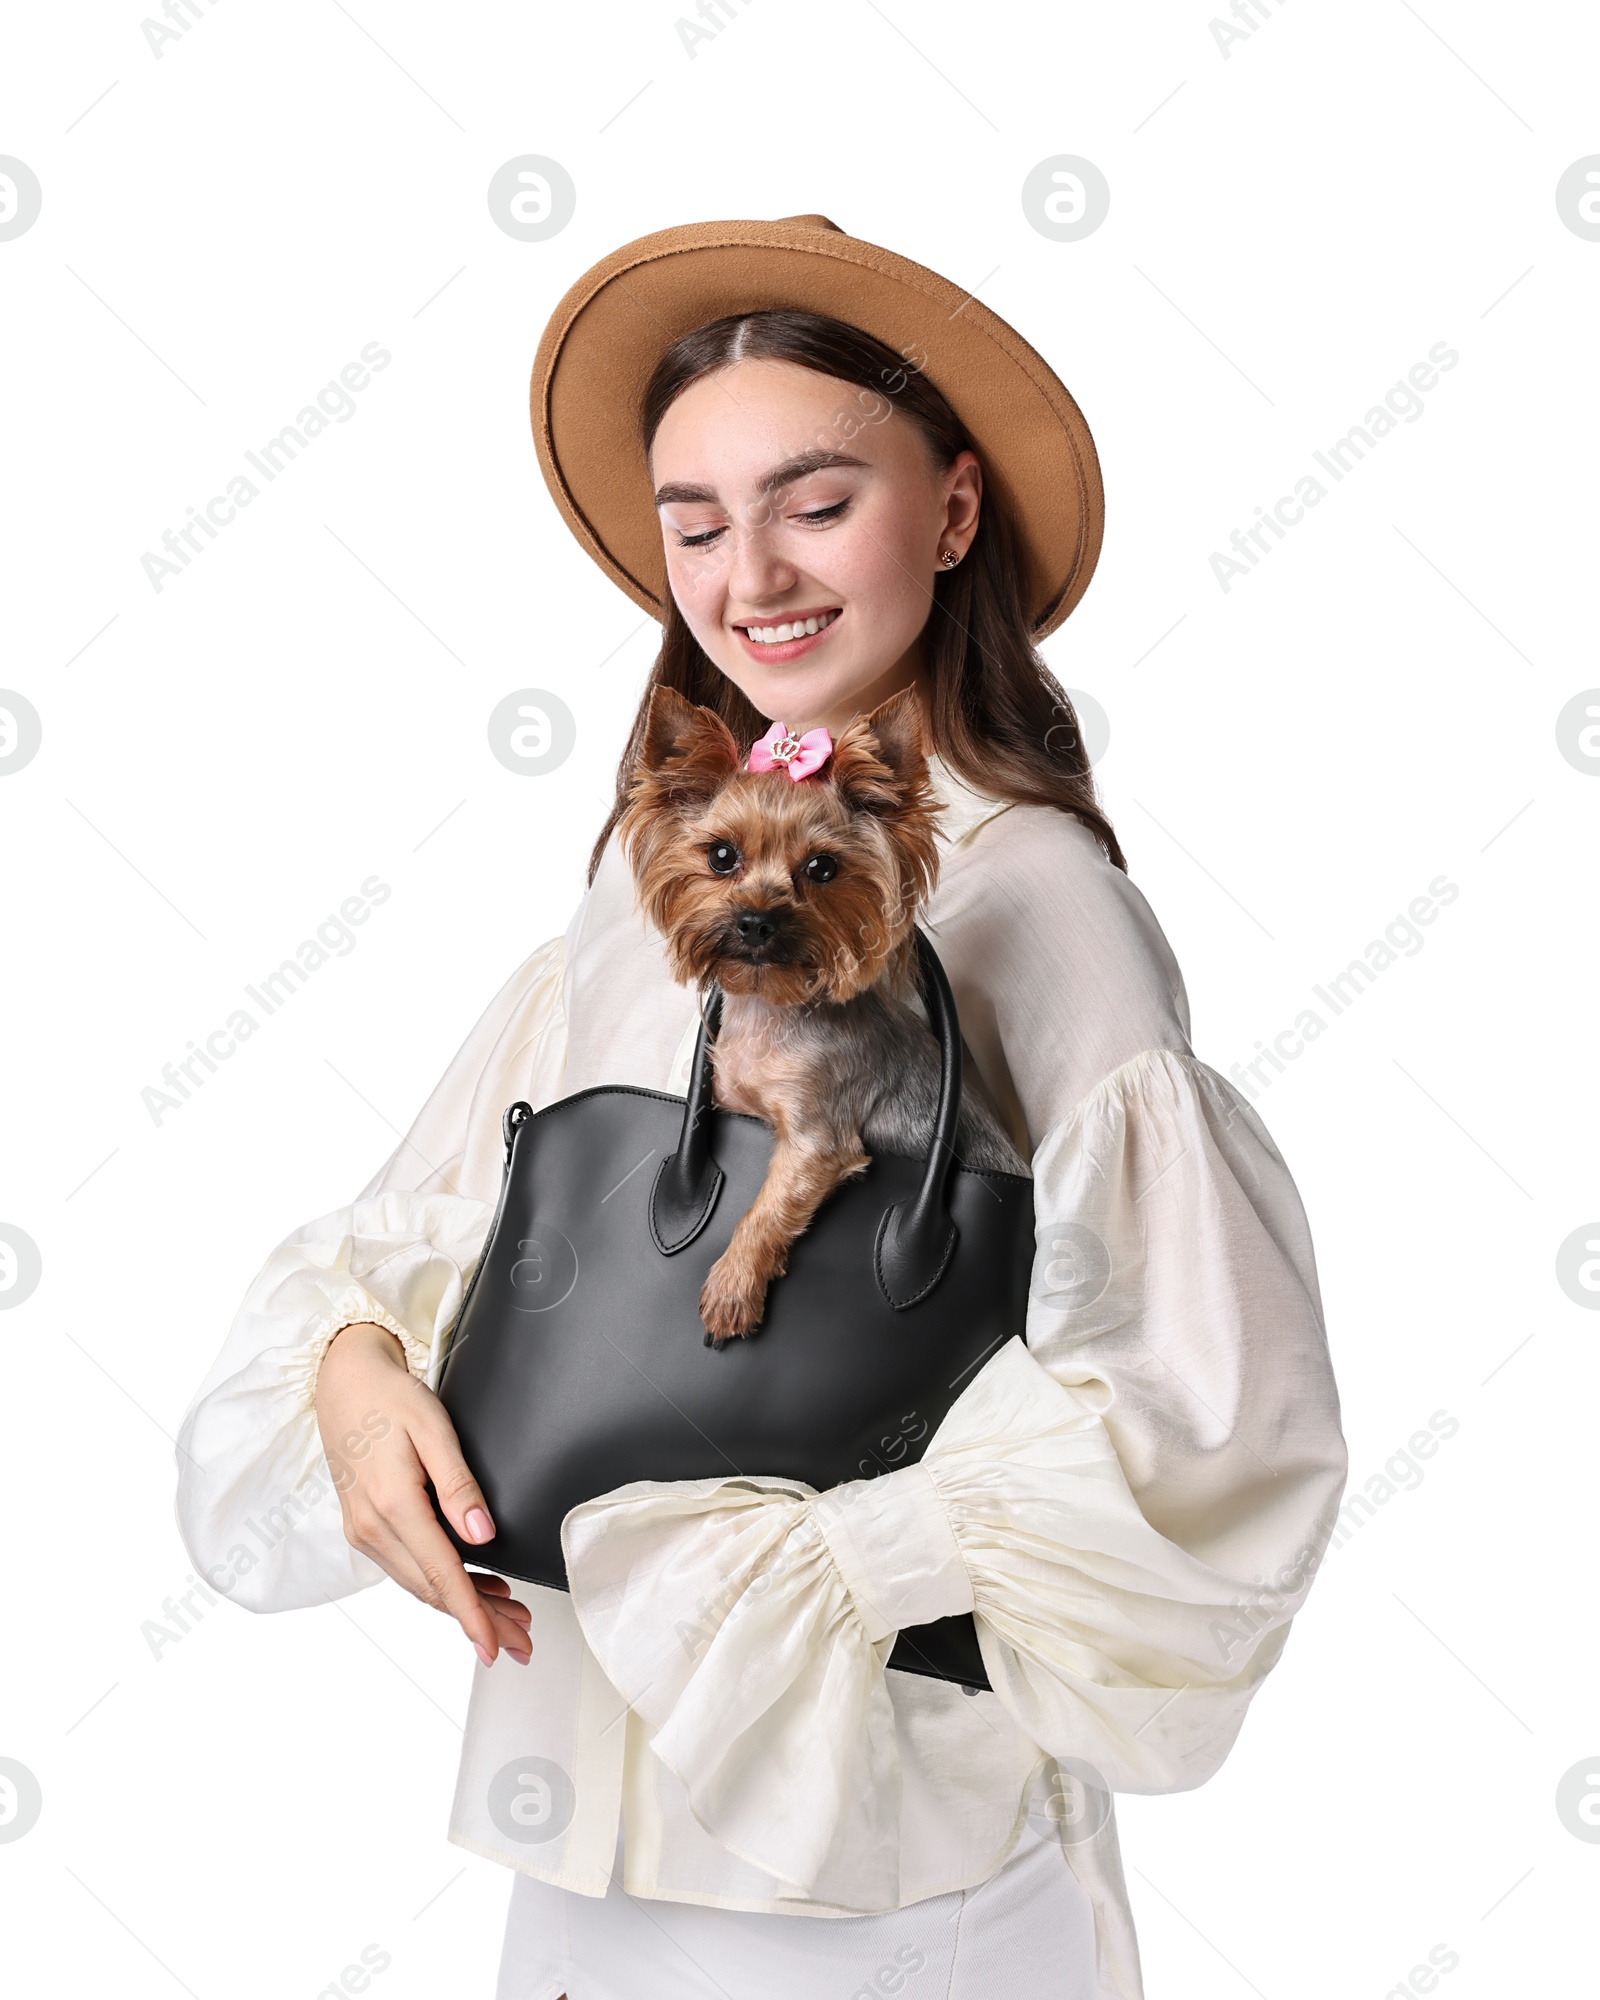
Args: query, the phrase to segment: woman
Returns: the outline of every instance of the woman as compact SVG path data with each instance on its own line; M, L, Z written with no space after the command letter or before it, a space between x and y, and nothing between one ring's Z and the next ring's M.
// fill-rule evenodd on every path
M671 230L620 250L575 285L549 325L534 370L534 426L549 487L581 543L665 628L652 679L717 710L742 742L775 722L834 730L905 687L918 692L943 813L940 881L924 918L954 987L975 1081L1032 1164L1039 1240L1026 1334L980 1367L938 1433L938 1471L886 1473L847 1563L729 1565L712 1502L685 1511L671 1485L622 1515L591 1502L569 1595L467 1572L430 1512L425 1479L468 1544L495 1531L430 1381L490 1220L502 1168L501 1111L611 1082L682 1091L698 1019L696 996L671 984L607 821L570 929L523 964L492 1003L396 1153L354 1204L299 1231L269 1258L184 1426L179 1517L196 1562L253 1609L288 1608L392 1578L458 1620L479 1656L450 1836L516 1870L500 1985L502 2000L920 1991L974 1998L1000 1989L1133 2000L1141 1985L1109 1794L1191 1788L1219 1765L1311 1582L1346 1469L1310 1240L1289 1172L1253 1110L1191 1051L1181 974L1099 807L1069 706L1033 648L1077 603L1098 555L1101 495L1092 442L1071 396L1015 331L930 272L806 217ZM976 1614L991 1691L889 1671L867 1601ZM630 1621L609 1616L608 1538L624 1533L661 1585ZM238 1564L242 1523L275 1506L285 1531L262 1560ZM641 1674L666 1630L686 1635L670 1673ZM641 735L637 724L618 771L619 807Z

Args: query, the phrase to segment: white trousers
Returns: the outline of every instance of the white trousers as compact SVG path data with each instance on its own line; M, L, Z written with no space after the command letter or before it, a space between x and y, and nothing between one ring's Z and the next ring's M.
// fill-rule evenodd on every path
M1010 1994L1032 2000L1097 2000L1092 1909L1058 1842L1029 1824L1008 1862L985 1883L870 1917L828 1919L739 1911L628 1896L620 1887L621 1861L605 1898L582 1897L519 1873L514 1879L496 2000L721 2000L991 2000Z

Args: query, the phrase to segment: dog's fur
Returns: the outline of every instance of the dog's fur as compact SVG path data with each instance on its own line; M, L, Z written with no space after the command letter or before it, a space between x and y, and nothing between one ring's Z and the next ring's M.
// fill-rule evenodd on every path
M910 1002L917 989L913 918L936 878L935 816L914 694L904 692L847 727L821 770L796 783L784 770L749 773L732 735L716 713L661 687L652 699L620 836L633 868L641 905L664 936L673 973L679 982L720 986L725 998L714 1058L714 1099L727 1109L754 1114L773 1128L775 1145L765 1182L701 1290L700 1312L712 1342L750 1333L760 1322L768 1289L822 1202L843 1180L866 1170L873 1149L919 1157L932 1141L939 1086L938 1044ZM971 1093L963 1095L957 1146L962 1165L1026 1173L1027 1167L989 1110ZM732 873L714 874L708 857L717 842L731 843L741 860ZM806 878L806 863L819 854L837 861L837 874L824 884ZM740 936L740 916L768 931L763 937Z

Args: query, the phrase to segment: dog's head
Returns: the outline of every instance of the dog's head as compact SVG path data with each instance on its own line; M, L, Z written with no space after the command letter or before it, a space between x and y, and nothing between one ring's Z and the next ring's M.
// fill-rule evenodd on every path
M873 984L905 939L938 871L933 829L938 809L930 788L915 695L908 689L846 727L822 768L795 782L784 769L750 772L730 732L716 714L663 687L652 695L643 742L619 832L634 872L641 904L664 936L675 978L791 1006L815 998L845 1001Z

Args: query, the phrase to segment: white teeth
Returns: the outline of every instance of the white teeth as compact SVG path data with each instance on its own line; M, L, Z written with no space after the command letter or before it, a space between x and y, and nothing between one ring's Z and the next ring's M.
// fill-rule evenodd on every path
M748 626L744 628L748 639L755 643L766 645L783 643L805 636L811 636L830 625L839 614L835 612L828 612L820 615L767 627Z

